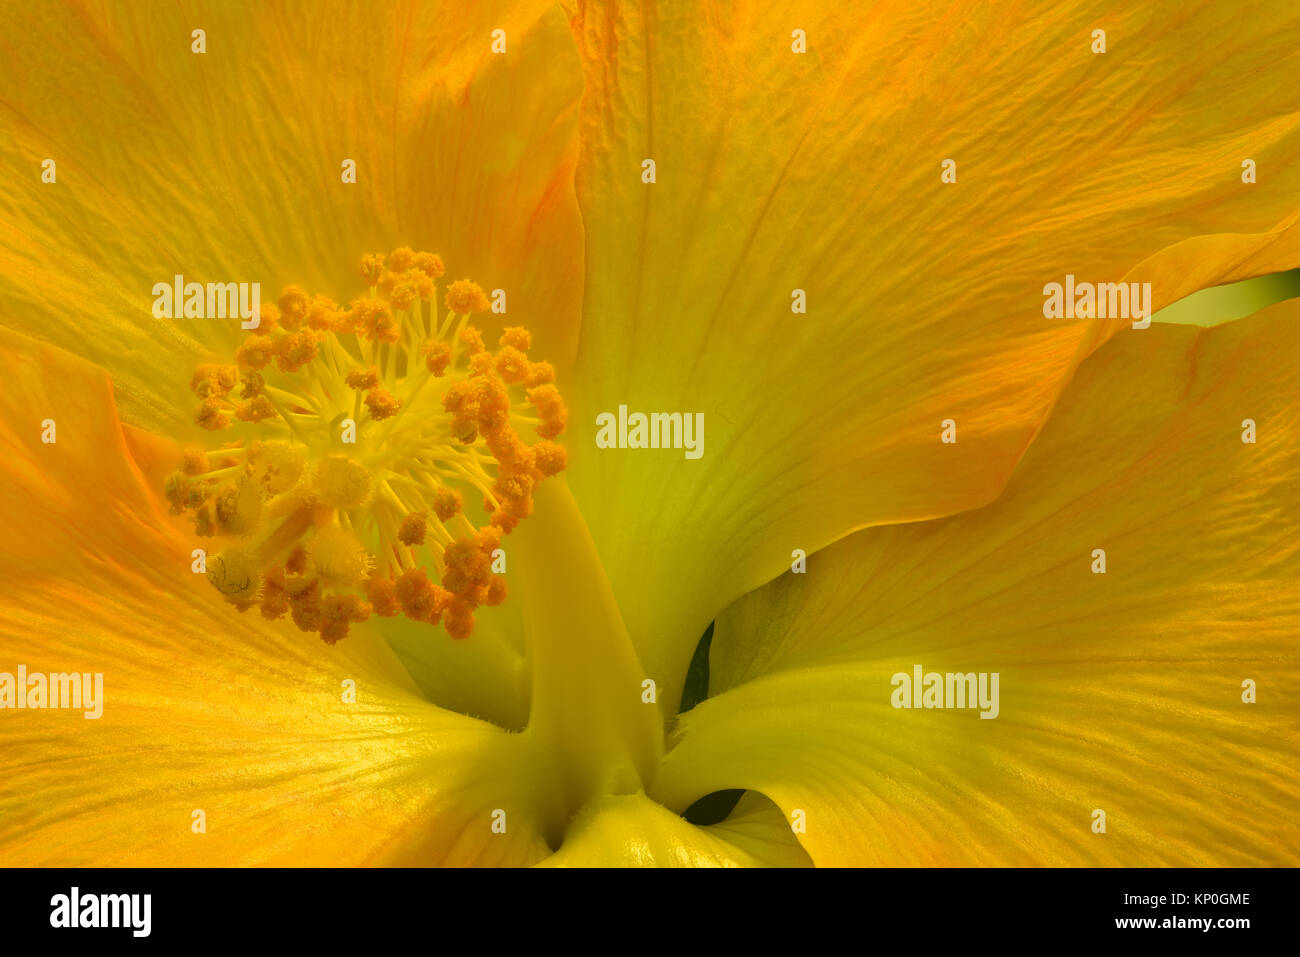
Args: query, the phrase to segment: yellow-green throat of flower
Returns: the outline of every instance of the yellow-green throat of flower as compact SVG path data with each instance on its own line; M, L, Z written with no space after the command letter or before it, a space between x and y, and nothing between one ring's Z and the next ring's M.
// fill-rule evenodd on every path
M491 352L469 317L490 310L484 290L466 279L448 284L444 316L438 316L437 281L445 271L439 256L404 248L362 258L361 273L370 291L344 307L294 286L261 309L260 324L236 350L234 363L200 365L191 382L200 426L232 436L218 447L187 452L165 487L173 512L191 514L198 535L220 539L220 551L205 560L208 581L242 611L257 606L269 620L290 616L297 626L334 644L373 613L442 625L452 638L466 638L473 630L475 609L505 600L505 580L493 570L503 536L531 514L535 485L566 468L565 450L552 441L565 427L567 413L550 363L529 360L530 334L522 327L507 328ZM528 428L540 439L530 446L519 435ZM466 514L465 491L473 496L470 506L479 523Z

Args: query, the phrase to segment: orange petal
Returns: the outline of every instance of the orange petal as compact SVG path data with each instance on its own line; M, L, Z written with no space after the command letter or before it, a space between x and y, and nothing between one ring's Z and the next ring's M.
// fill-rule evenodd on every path
M357 269L361 255L407 245L440 253L450 271L508 292L509 323L532 327L539 355L563 366L575 346L582 279L581 228L573 186L580 73L566 19L548 3L354 4L315 17L294 2L222 1L179 8L71 3L39 10L8 4L0 14L0 31L23 40L7 50L6 95L0 106L0 174L8 185L0 223L0 306L7 324L90 359L111 372L127 422L173 432L190 420L184 374L210 350L229 356L242 335L235 320L153 318L153 286L180 274L195 282L260 282L263 303L291 282L345 301L363 288ZM192 30L206 30L206 53L192 53ZM505 31L506 54L491 53L494 29ZM55 183L40 181L45 158L57 163ZM342 182L344 160L356 161L356 183Z
M127 439L116 419L111 389L103 372L64 353L0 329L0 350L10 371L0 391L0 542L0 577L7 583L0 604L0 672L102 674L102 717L87 720L82 709L6 710L0 717L0 861L7 865L287 865L392 863L529 864L546 856L520 736L435 707L422 698L386 644L360 628L336 648L227 605L191 569L192 549L202 545L173 526L127 448L142 438ZM55 422L54 444L41 442L45 419ZM496 810L506 812L506 834L491 829ZM347 682L355 684L355 704L344 701ZM202 811L206 833L196 833L195 811Z

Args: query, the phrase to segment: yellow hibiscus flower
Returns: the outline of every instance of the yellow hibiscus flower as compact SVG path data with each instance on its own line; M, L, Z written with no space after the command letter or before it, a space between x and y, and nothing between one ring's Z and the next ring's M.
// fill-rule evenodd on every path
M1293 498L1289 397L1259 385L1295 363L1281 328L1291 306L1204 334L1156 327L1107 341L1127 322L1044 320L1039 289L1069 273L1152 284L1154 310L1196 289L1300 265L1299 119L1284 81L1300 18L1287 4L1257 21L1201 8L1167 30L1174 3L1127 10L1079 1L1052 15L887 5L870 16L809 5L450 4L344 5L316 20L293 4L210 4L185 13L120 4L5 11L12 76L0 111L7 196L0 219L3 439L1 668L104 674L102 718L42 709L0 715L0 861L25 864L774 864L979 861L1164 863L1272 858L1256 826L1222 818L1216 803L1269 809L1294 798L1294 737L1263 689L1254 711L1233 711L1238 680L1293 681L1294 662L1275 650L1293 619L1281 503ZM499 529L510 595L448 580L462 513L439 539L441 478L380 503L381 463L430 461L488 499L472 527ZM911 663L1003 673L1007 694L999 720L962 727L887 708L890 675ZM150 291L175 277L291 288L259 333L230 320L156 317ZM591 424L618 407L705 414L704 455L598 449ZM306 598L280 618L264 617L273 574L365 591L332 631ZM189 480L212 473L225 503L199 496L222 540L264 536L202 577L191 572L201 521ZM708 701L678 715L687 670L707 623L719 618ZM386 618L360 572L394 581L419 564L443 589L393 596L410 618ZM522 393L546 361L569 412L563 473L536 464L564 417L558 397ZM295 481L240 499L244 480L269 481L259 428L274 429ZM697 827L681 813L711 791L748 789L725 821ZM440 398L474 378L504 385L463 414ZM1229 745L1255 749L1250 769L1207 796ZM271 505L304 518L302 541L265 538ZM327 444L349 408L365 455ZM389 523L388 507L421 512L431 538ZM762 587L786 569L793 548L809 554L809 575ZM1109 577L1088 574L1088 548L1112 541ZM1223 432L1247 416L1261 424L1258 445ZM461 608L437 629L417 597ZM1093 842L1091 810L1110 809L1108 843ZM492 443L507 419L531 449ZM209 456L175 475L192 443ZM939 422L951 419L961 439L940 443ZM1066 628L1090 643L1044 641Z

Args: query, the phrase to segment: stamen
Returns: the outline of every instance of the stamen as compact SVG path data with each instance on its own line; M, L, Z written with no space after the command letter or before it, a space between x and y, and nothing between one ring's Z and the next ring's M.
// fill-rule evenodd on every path
M567 414L549 363L530 361L531 336L522 326L506 329L493 353L469 318L492 308L482 288L466 278L450 283L444 294L446 317L439 317L437 282L446 272L440 256L403 247L388 255L363 256L359 272L369 291L341 308L333 299L292 286L261 309L261 322L235 350L234 363L205 363L191 377L199 424L231 439L222 446L187 452L164 486L173 511L190 515L198 535L220 539L207 566L212 585L242 611L257 606L268 620L289 618L332 645L372 614L440 625L455 639L472 633L477 608L498 605L507 597L504 578L492 573L493 555L505 535L530 514L536 484L565 469L565 450L551 440L563 430ZM518 432L528 427L541 439L529 445ZM466 488L474 513L466 515Z

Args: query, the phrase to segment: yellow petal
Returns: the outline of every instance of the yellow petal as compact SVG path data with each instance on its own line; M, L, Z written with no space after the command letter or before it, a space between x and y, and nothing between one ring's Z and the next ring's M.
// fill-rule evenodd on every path
M550 867L677 867L808 866L808 859L771 802L757 795L747 795L724 824L701 828L691 824L640 794L607 798L586 808L571 825L561 849L541 864Z
M5 710L0 717L0 861L7 865L100 865L452 863L532 864L549 854L531 798L535 789L522 737L428 704L384 643L360 630L332 649L314 637L233 610L191 568L193 542L171 524L128 449L105 374L83 362L0 329L0 348L10 372L0 392L0 499L0 576L6 583L0 606L0 672L102 674L102 717L88 720L78 709ZM493 832L493 811L506 811L506 833ZM55 421L54 444L41 442L45 419ZM345 682L355 682L355 703L344 702ZM206 833L195 833L195 811L202 811Z
M1300 117L1291 88L1292 53L1300 36L1300 10L1277 5L1267 17L1244 18L1231 6L1187 6L1177 0L1124 6L1081 0L1038 11L931 2L878 5L735 2L659 5L579 1L574 21L586 67L579 191L587 237L587 282L570 475L647 668L678 686L695 642L717 609L786 568L794 548L812 552L856 527L936 517L985 503L998 492L1076 363L1108 330L1042 316L1042 286L1071 274L1093 282L1116 282L1153 254L1192 237L1233 233L1240 242L1182 248L1178 266L1191 288L1152 289L1155 308L1194 288L1239 278L1240 243L1259 245L1300 202ZM597 450L594 418L622 404L634 411L704 413L704 457L688 462L680 451ZM1284 261L1260 269L1300 264L1299 235L1287 234ZM1258 183L1241 183L1244 158L1257 161ZM1091 52L1094 28L1107 30L1107 53ZM938 441L946 419L956 421L957 444ZM807 292L807 314L792 314L793 290ZM807 54L792 53L794 29L806 31ZM941 182L943 160L956 161L957 182ZM643 161L655 162L655 183L643 183Z
M1300 799L1300 739L1293 708L1300 672L1294 637L1300 627L1300 395L1294 385L1300 300L1289 300L1247 319L1209 329L1162 325L1122 334L1086 362L996 503L946 520L862 531L809 558L806 575L788 575L741 601L718 620L712 651L711 698L683 716L656 795L677 809L714 790L740 787L762 790L787 814L800 807L808 815L803 847L820 864L1027 864L1160 865L1293 864L1300 858L1300 833L1292 810ZM916 664L926 672L999 675L998 716L983 720L976 711L893 707L894 675L911 675ZM1106 815L1105 834L1091 830L1097 810ZM1256 442L1242 442L1248 419L1256 425ZM1246 703L1244 681L1257 687L1257 703Z
M261 282L263 302L291 282L344 301L364 289L356 268L361 255L407 245L439 252L451 273L507 292L508 319L532 326L539 353L561 365L575 346L581 287L581 228L572 183L581 77L568 26L561 12L542 2L346 6L319 17L291 2L223 2L155 9L129 2L58 5L42 11L7 4L0 18L0 30L24 40L8 52L6 95L0 107L0 175L8 185L0 225L0 304L6 323L89 358L112 373L126 420L156 429L188 423L187 371L210 349L228 357L241 334L237 322L217 319L154 319L152 286L180 274L196 282ZM506 54L492 54L493 29L505 30ZM42 183L42 161L55 160L57 182ZM195 29L206 30L206 53L191 52ZM356 161L356 184L342 182L343 161Z

